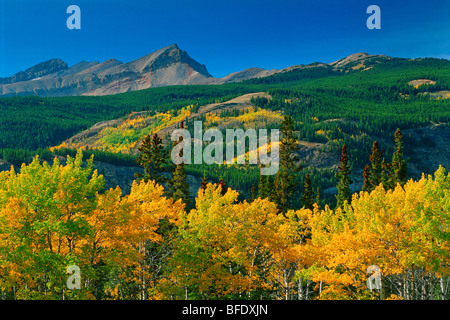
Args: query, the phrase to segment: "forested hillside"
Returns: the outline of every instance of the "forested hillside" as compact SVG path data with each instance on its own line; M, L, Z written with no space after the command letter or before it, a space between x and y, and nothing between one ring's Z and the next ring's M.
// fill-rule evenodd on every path
M121 131L117 128L105 128L102 141L112 147L100 149L104 153L128 153L132 150L136 158L137 143L146 135L199 111L199 107L212 103L223 102L250 92L267 92L271 98L255 98L251 100L256 109L291 115L293 119L293 126L297 139L315 144L315 148L303 148L305 155L321 153L334 157L335 161L325 161L325 165L316 164L322 156L313 156L300 160L305 168L300 173L302 181L309 172L315 186L328 192L321 192L326 201L334 202L333 188L336 184L333 171L327 169L336 168L341 147L346 144L353 173L362 179L362 168L368 163L373 142L378 140L387 160L392 157L394 141L393 134L397 128L404 130L405 155L428 174L437 169L436 165L427 166L414 151L416 147L433 147L433 136L412 133L408 130L422 128L435 124L448 123L450 116L450 99L445 99L450 83L450 64L449 60L385 58L376 56L361 63L356 61L336 69L327 65L313 64L307 67L300 67L264 78L250 80L239 83L210 86L179 86L150 89L111 96L47 98L21 97L0 99L2 114L0 121L0 146L2 158L17 165L31 161L34 152L51 159L51 152L37 149L58 146L65 140L101 121L129 118L131 112L146 111L150 121L142 122L140 128L136 120L125 122ZM251 122L251 118L261 118L258 110L234 110L227 108L195 117L187 122L188 129L192 129L189 121L197 119L204 121L204 129L219 126L224 131L227 123L240 123L244 127L275 128L279 122L269 114L263 114L261 122ZM230 167L213 169L204 165L187 166L188 171L200 177L207 171L209 180L217 182L220 177L248 198L253 185L258 186L258 168L250 166L243 168ZM111 159L118 158L112 154L102 160L118 164L123 162ZM412 85L410 81L428 79L421 85ZM421 177L415 173L414 178Z
M340 60L330 65L316 64L294 67L267 77L222 85L162 87L110 96L48 98L26 97L0 98L0 158L16 167L0 173L0 296L5 299L387 299L449 299L449 225L450 107L450 61L437 59L406 59L370 56L361 61ZM168 155L175 144L168 139L172 129L179 127L192 131L195 119L203 122L203 129L252 128L281 129L280 168L275 176L262 176L258 165L192 164L172 164ZM105 176L93 169L93 160L123 167L136 174L125 195L120 188L105 189ZM66 290L64 265L75 264L83 269L83 290ZM373 292L366 287L367 269L374 264L382 271L382 289ZM190 195L187 174L196 176L201 187Z

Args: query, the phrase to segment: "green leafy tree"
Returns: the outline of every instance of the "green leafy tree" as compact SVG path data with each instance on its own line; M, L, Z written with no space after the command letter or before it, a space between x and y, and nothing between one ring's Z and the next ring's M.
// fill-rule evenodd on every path
M95 232L89 224L89 220L97 204L97 195L103 190L104 184L103 177L93 170L93 157L83 163L83 152L79 151L75 158L67 156L67 162L64 167L56 157L51 167L47 162L41 163L37 156L29 165L22 164L19 174L14 171L0 172L0 231L1 235L0 248L0 290L12 299L84 299L93 297L86 286L79 291L71 292L66 285L66 270L69 265L78 265L83 271L84 277L94 277L94 266L91 262L91 244L85 241Z

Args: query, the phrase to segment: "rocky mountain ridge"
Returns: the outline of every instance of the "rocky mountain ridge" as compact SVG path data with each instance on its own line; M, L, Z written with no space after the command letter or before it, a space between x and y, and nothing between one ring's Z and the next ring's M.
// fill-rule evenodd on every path
M370 55L366 53L357 53L329 64L317 62L306 65L295 65L280 70L274 69L270 70L254 67L248 68L242 71L232 73L222 78L215 78L208 72L206 66L192 59L187 52L180 49L175 43L135 60L125 63L115 59L110 59L103 62L94 61L92 62L82 61L70 67L60 59L52 59L38 64L26 70L6 78L0 78L0 96L22 96L26 95L46 97L51 96L75 96L86 95L97 96L108 95L157 87L175 85L214 85L265 77L279 73L305 68L333 67L333 69L346 70L350 68L359 70L363 65L365 61L376 59L386 59L390 58L382 55Z

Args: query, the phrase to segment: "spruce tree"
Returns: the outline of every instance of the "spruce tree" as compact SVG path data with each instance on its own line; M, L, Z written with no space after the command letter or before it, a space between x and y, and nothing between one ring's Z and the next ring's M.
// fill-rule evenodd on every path
M367 192L373 191L371 190L370 181L370 167L369 165L365 165L363 172L363 176L364 182L362 187L362 191Z
M401 129L397 129L394 135L395 139L396 148L393 154L392 161L392 173L395 186L398 182L402 187L406 183L407 171L407 162L404 158L403 153L403 136L400 130Z
M251 191L251 201L254 201L256 198L256 189L255 184L252 184Z
M139 180L143 180L146 182L149 180L153 180L161 184L167 182L168 179L163 174L168 168L168 152L164 148L162 143L162 139L155 133L152 135L147 135L144 139L140 148L138 149L140 153L137 161L144 169L144 174L138 173L134 176Z
M274 177L273 175L269 175L266 179L266 185L265 185L267 197L269 201L273 201L273 200L276 195L276 193L274 189Z
M370 157L371 166L370 171L369 182L370 186L370 190L374 190L382 181L382 155L383 153L381 149L380 151L379 145L377 141L376 140L373 144L372 149L372 153Z
M309 174L306 174L304 185L304 188L302 198L301 196L302 205L307 209L313 210L314 200L314 195L312 187L312 182Z
M293 129L293 121L291 115L285 115L280 127L281 138L279 148L279 169L276 175L273 190L273 200L276 204L280 212L285 212L292 207L293 196L299 183L298 176L298 172L302 169L297 163L299 159L295 152L298 150L298 143L294 136Z
M337 186L338 193L336 196L337 202L337 206L342 208L346 200L349 204L351 201L351 194L349 186L352 182L350 178L351 171L349 164L349 158L346 149L345 143L342 148L341 156L339 160L340 164L338 171L335 176L340 180Z
M207 179L206 174L204 174L201 181L200 188L200 189L204 191L205 189L206 191L207 185Z
M226 194L228 188L227 187L223 179L223 177L221 177L219 178L219 182L218 184L221 188L221 194L224 195Z
M258 197L263 198L261 199L268 198L267 187L267 176L265 175L261 175L261 173L259 178L258 193Z
M190 204L191 200L190 198L189 183L188 185L185 169L185 163L181 163L176 165L174 170L170 181L170 185L169 194L175 201L181 199L184 204L185 202L186 208L190 208ZM184 124L182 120L179 125L179 128L182 129L184 128ZM182 136L178 141L174 143L173 147L182 141ZM183 152L181 149L180 153L180 157L183 157Z
M319 211L320 210L322 209L321 202L321 198L320 187L317 187L316 192L316 203L318 207Z
M265 199L265 198L270 200L273 198L272 194L274 193L273 186L274 181L272 175L260 175L259 179L258 190L258 197Z
M184 164L180 164L175 167L170 184L170 195L175 201L180 199L186 204L186 208L190 208L190 203L191 201L190 196L189 185L186 178L186 174Z
M395 182L393 173L392 169L392 165L386 162L385 158L384 157L381 163L381 182L386 191L394 188L396 183Z

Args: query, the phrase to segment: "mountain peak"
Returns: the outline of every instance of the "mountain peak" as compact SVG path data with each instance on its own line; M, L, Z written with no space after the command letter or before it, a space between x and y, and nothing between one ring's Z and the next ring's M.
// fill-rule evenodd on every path
M180 49L175 43L171 45L163 48L128 63L127 62L127 66L134 71L141 72L153 72L178 64L185 64L189 66L193 70L207 77L211 77L207 70L205 66L199 63L190 57L187 52Z
M168 48L173 49L179 49L178 45L175 43L171 45L170 45L167 47L165 48L167 48L170 49Z

